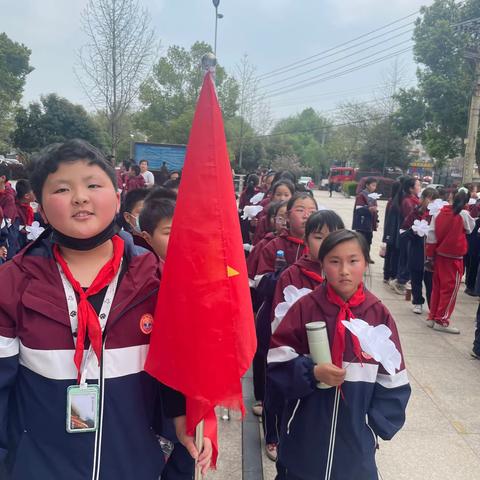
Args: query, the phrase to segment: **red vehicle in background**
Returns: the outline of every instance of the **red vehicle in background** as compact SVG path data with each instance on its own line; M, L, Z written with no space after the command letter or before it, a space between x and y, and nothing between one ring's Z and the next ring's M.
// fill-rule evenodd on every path
M339 192L342 186L345 182L355 181L355 178L357 169L353 167L331 167L330 170L328 180L330 185L333 184L333 188Z

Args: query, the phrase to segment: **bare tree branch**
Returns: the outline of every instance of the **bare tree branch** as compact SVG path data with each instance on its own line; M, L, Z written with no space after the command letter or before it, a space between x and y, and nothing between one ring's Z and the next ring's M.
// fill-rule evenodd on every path
M140 7L138 0L89 0L81 19L82 28L89 41L78 51L78 61L74 72L87 97L94 107L106 117L109 130L112 151L114 155L120 140L120 134L125 117L137 98L140 86L150 72L157 49L154 32L150 25L150 17L147 10Z

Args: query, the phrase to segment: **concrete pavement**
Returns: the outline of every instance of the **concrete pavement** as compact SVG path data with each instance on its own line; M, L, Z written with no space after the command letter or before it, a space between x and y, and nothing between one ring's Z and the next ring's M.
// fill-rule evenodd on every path
M377 459L381 480L478 480L480 476L480 361L470 358L474 331L477 300L464 294L462 284L453 318L455 324L461 331L461 335L452 335L433 331L424 324L428 314L417 315L412 313L411 304L382 283L383 260L378 255L382 234L381 230L375 234L371 253L375 264L371 266L369 287L389 308L398 325L412 389L412 396L408 407L406 425L392 441L380 443ZM251 428L243 428L238 414L233 414L230 421L219 420L220 457L217 471L208 475L213 480L263 480L256 464L261 461L264 480L273 480L275 475L274 464L263 455L255 455L255 448L259 448L261 429L258 424L258 437L252 438L252 415L249 410L247 419ZM335 210L344 220L347 227L351 226L354 199L345 198L336 192L330 200L327 192L314 192L319 203ZM381 225L383 225L385 202L381 201L379 205ZM246 439L253 444L253 448L245 448ZM245 378L245 388L251 379Z

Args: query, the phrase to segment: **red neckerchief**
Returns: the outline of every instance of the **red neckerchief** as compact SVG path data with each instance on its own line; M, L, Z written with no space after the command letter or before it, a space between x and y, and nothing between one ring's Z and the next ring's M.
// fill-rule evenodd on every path
M362 282L352 297L346 302L335 292L331 286L327 282L327 300L341 308L336 320L335 332L332 350L332 360L333 364L340 368L342 368L343 357L345 349L345 327L342 322L342 320L348 320L354 317L349 307L354 307L359 305L365 301L365 296L363 284ZM358 338L354 335L352 335L353 350L357 358L361 359L361 348Z
M98 316L95 310L88 300L89 297L98 293L112 282L120 267L124 251L124 242L117 234L112 238L113 248L113 256L101 269L88 289L84 291L80 284L73 276L66 262L63 258L57 244L54 245L53 252L55 259L61 267L66 277L75 291L79 296L80 300L77 309L78 326L76 347L74 357L74 362L77 368L78 374L78 381L80 381L81 371L81 365L83 357L85 340L87 334L100 365L102 346L102 332Z
M286 239L295 244L304 246L303 254L308 254L309 252L308 246L305 243L304 239L301 239L287 234L286 237Z
M323 277L319 274L313 271L309 270L304 267L300 267L301 272L308 277L316 281L320 284L324 281Z
M23 210L25 217L25 225L30 226L31 226L34 220L34 213L33 208L29 205L31 204L27 203L17 202L18 206Z

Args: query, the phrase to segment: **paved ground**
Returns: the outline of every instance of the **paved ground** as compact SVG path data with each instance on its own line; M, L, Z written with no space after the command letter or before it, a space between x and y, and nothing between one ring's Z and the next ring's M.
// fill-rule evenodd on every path
M452 335L436 332L424 325L426 314L416 315L411 313L411 304L382 284L382 273L383 261L378 256L382 232L376 232L372 252L375 263L371 269L371 289L388 307L397 321L413 391L407 412L407 421L402 431L390 442L382 442L377 457L381 480L478 480L480 476L480 361L471 359L469 353L471 349L474 331L474 321L477 304L476 299L466 296L461 288L454 316L455 324L461 331L461 335ZM274 464L258 451L260 443L260 426L255 423L256 419L249 413L243 425L236 413L230 421L220 421L220 458L217 471L208 477L215 480L262 480L262 476L257 467L261 457L264 480L274 480ZM326 192L316 192L317 200L322 204L333 209L342 216L347 226L351 225L353 199L345 199L337 193L331 200ZM250 396L250 378L244 380L247 404ZM380 202L380 213L382 221L385 202Z

